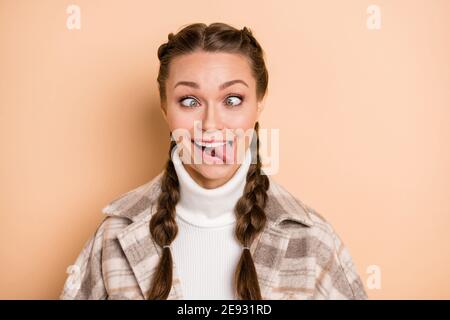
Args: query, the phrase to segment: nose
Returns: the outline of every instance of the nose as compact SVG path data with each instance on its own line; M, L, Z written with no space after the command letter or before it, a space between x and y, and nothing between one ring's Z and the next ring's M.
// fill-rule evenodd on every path
M208 104L202 116L202 128L204 131L208 131L221 130L223 126L222 120L220 114L213 104Z

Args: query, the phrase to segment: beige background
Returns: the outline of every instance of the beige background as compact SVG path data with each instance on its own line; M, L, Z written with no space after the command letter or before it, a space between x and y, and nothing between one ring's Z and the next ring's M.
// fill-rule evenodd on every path
M35 1L1 0L0 5L0 273L0 298L57 299L66 277L65 270L71 264L102 218L101 208L115 197L149 180L159 172L168 156L168 130L160 112L156 81L158 63L156 52L158 45L167 40L167 34L190 22L226 22L240 28L250 27L266 51L270 77L268 102L260 123L263 128L279 128L281 141L280 172L274 177L294 194L323 214L332 224L348 246L365 285L368 278L367 267L377 265L381 270L381 289L367 289L370 298L450 298L450 110L450 15L450 1L398 1L233 1L169 1ZM67 6L73 3L81 7L81 30L66 29ZM379 5L381 10L381 30L369 30L366 25L369 4Z

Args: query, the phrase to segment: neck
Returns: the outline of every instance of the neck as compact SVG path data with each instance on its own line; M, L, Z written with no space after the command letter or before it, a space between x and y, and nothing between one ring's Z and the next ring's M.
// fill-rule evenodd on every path
M243 162L229 179L218 187L209 189L202 187L196 182L183 164L179 155L179 150L172 151L172 159L179 181L180 195L180 199L176 206L176 210L177 216L190 223L199 226L206 227L227 225L235 221L234 207L239 199L243 194L246 182L246 176L252 160L251 148L248 148Z

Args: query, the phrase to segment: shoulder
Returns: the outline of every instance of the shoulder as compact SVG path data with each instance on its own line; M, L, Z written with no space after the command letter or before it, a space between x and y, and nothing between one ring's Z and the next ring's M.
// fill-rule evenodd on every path
M94 252L100 250L102 246L108 245L108 240L117 239L117 235L131 224L146 217L155 206L160 192L160 185L163 172L161 172L150 180L136 187L117 196L106 205L101 210L105 215L97 227L94 233L91 237L85 244L84 251L88 249Z
M156 203L161 191L161 183L164 171L162 171L150 180L118 196L108 203L102 210L104 214L110 217L116 217L128 219L132 222L138 220L151 210Z
M298 231L306 232L322 240L331 246L339 238L336 231L328 220L312 206L288 190L281 184L269 176L270 186L268 192L268 200L266 209L266 213L275 226L290 233L294 233Z
M122 230L131 222L125 218L105 216L99 224L94 232L84 244L73 264L69 265L66 271L68 275L65 281L64 286L59 298L65 300L81 299L86 300L91 299L96 300L105 299L108 297L104 276L105 256L115 256L114 252L121 254L120 247L114 243L116 240L116 234Z
M297 260L314 259L317 274L316 281L316 292L317 298L338 298L367 299L362 282L349 251L336 230L323 214L270 178L271 184L269 195L268 212L277 228L285 232L289 236L289 241L286 256Z
M157 198L160 187L160 180L162 172L149 181L132 189L118 196L108 203L102 210L105 215L92 234L84 244L74 263L68 267L66 271L68 275L59 299L105 299L107 296L107 285L105 275L110 270L116 270L118 267L125 271L128 267L123 251L118 240L118 235L134 222L146 216L146 215L153 206Z
M317 278L319 285L318 296L329 299L366 299L368 298L364 288L362 280L348 248L339 234L329 221L326 220L323 215L311 208L312 216L315 223L315 227L310 234L317 240L317 252L316 256L320 272Z
M283 230L295 232L306 227L308 232L317 233L317 236L333 238L336 233L329 221L320 213L302 199L288 190L287 188L269 176L270 186L268 192L268 200L266 209L266 213L271 221L278 227L282 228Z

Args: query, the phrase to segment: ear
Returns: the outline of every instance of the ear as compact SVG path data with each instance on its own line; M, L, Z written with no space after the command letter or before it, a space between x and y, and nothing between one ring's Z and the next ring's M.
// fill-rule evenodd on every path
M266 96L264 96L262 100L257 103L257 119L259 119L261 114L264 109L266 100Z

